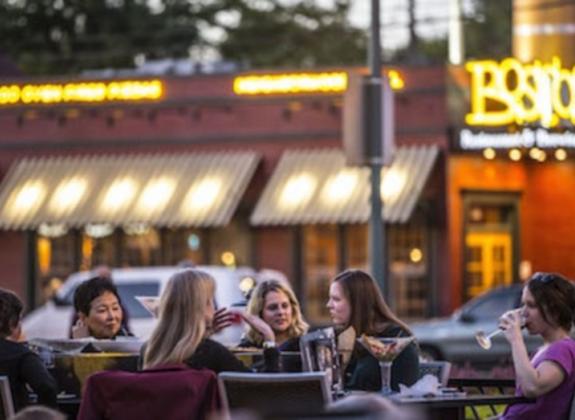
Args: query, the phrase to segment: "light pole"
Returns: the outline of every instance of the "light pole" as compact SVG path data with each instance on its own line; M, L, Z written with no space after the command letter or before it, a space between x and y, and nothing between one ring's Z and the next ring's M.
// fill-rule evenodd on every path
M382 292L386 297L385 271L384 234L384 224L382 218L383 205L380 192L381 186L381 172L383 160L382 149L382 91L381 58L380 25L380 5L379 0L371 0L371 32L369 54L368 58L370 69L369 90L369 106L367 110L369 114L369 151L371 175L371 192L370 201L371 207L369 227L369 253L371 272L378 283Z

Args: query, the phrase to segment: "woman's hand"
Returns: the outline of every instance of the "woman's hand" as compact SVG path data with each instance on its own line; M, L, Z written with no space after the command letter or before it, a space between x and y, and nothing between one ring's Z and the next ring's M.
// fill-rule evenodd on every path
M238 312L247 323L264 337L264 341L270 341L275 342L275 334L270 326L264 321L260 317L244 312Z
M499 326L503 331L506 338L511 344L519 341L523 339L521 331L522 325L522 318L520 313L520 309L506 311L499 319Z
M77 338L85 338L90 336L90 334L88 328L82 320L78 319L76 323L73 325L72 330L72 338L76 339Z
M211 333L217 333L233 324L234 320L237 316L234 312L230 312L227 308L219 308L214 314L211 327Z

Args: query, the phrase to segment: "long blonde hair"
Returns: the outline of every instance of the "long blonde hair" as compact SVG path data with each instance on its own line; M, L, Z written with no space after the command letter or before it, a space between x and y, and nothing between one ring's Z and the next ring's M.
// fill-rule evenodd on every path
M213 278L205 272L193 269L186 269L175 274L171 277L161 298L159 309L159 320L148 342L144 357L144 369L164 364L175 363L182 363L193 355L200 343L204 338L207 330L205 315L208 303L214 297L215 283Z
M292 322L288 329L288 338L298 337L306 333L309 327L307 323L303 320L299 303L291 288L282 282L275 280L267 280L258 284L252 294L249 302L247 306L247 312L258 317L262 318L266 295L270 292L280 292L287 296L292 310ZM257 346L261 346L264 340L263 335L250 326L246 334L246 338Z

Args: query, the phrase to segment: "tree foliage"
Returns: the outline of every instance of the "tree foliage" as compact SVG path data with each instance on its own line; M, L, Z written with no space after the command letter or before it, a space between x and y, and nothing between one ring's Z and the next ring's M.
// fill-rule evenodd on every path
M148 0L0 0L0 50L9 57L27 74L55 74L76 73L84 69L133 67L136 56L151 58L186 58L195 47L210 47L225 59L239 61L251 67L304 66L318 66L354 64L364 61L366 48L365 33L348 25L347 17L351 0L336 0L332 8L318 7L313 0L292 1L287 4L278 0L157 0L152 3ZM221 34L215 41L205 34L215 30Z
M511 55L512 35L512 0L473 0L473 15L467 16L464 23L465 45L467 58L478 59L488 58L495 59L501 59Z

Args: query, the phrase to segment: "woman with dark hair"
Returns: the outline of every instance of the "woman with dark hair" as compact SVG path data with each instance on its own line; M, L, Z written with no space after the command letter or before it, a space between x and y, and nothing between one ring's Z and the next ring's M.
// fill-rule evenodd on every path
M522 291L522 308L518 311L509 311L500 318L499 324L511 346L512 355L516 378L516 395L536 398L535 403L510 405L500 418L507 419L567 419L575 387L575 342L569 335L575 320L575 286L559 274L549 273L535 273ZM544 344L530 361L521 331L522 323L530 334L537 334L543 338Z
M116 287L110 278L101 276L92 278L80 284L77 288L74 294L74 306L78 319L72 324L72 338L82 338L91 336L98 339L110 339L120 336L127 336L131 335L125 324L124 311L121 304L121 300Z
M13 292L0 288L0 376L8 376L16 411L29 404L27 385L38 395L38 403L55 407L56 403L57 387L56 382L47 370L41 359L24 344L19 342L22 334L21 327L21 319L23 308L21 301Z
M345 331L341 336L351 334L355 339L364 334L379 337L404 337L412 335L407 325L396 317L386 303L374 279L368 274L359 270L347 270L337 275L330 286L328 308L333 322L340 331ZM349 389L355 389L376 391L381 389L381 376L378 361L367 352L360 344L353 340L353 347L350 358L345 367L344 386ZM400 383L411 386L418 379L419 361L418 349L416 343L412 343L394 360L391 371L391 388L398 392Z

